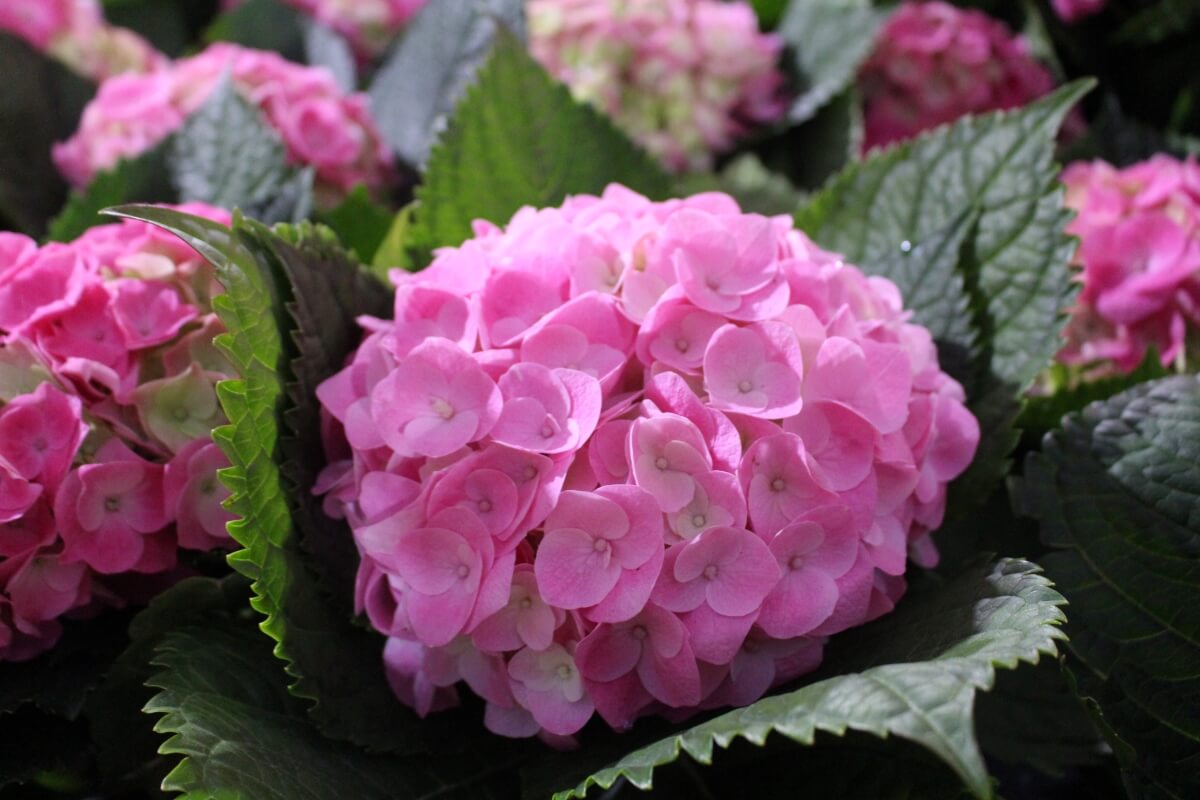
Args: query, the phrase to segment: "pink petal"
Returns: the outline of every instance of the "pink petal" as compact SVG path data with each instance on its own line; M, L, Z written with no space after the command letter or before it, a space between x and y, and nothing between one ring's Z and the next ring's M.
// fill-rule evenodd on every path
M605 682L613 681L633 671L642 655L643 643L630 635L628 630L601 623L580 642L575 653L575 659L581 673L588 681Z
M582 530L571 528L556 528L546 534L539 546L534 564L539 590L544 599L553 606L569 609L583 608L597 604L613 589L621 575L621 567L613 561L605 538L595 538ZM605 544L605 549L597 551L597 544Z

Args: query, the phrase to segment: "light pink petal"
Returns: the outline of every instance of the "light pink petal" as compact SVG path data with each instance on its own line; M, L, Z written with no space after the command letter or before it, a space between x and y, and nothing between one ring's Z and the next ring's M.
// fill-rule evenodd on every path
M757 611L741 616L727 616L716 612L709 605L703 604L693 610L680 615L680 619L689 632L689 643L696 657L702 661L712 664L727 664L734 658L744 642L758 615Z
M757 622L758 626L775 638L790 638L808 633L831 616L838 598L838 589L833 579L819 570L803 568L786 573L763 603Z
M475 593L461 586L453 586L442 594L426 594L414 592L406 597L408 618L414 634L425 646L434 647L446 645L462 632L470 616L475 603Z
M583 612L585 617L596 622L620 622L631 619L642 611L650 597L662 568L664 552L661 546L654 550L647 561L636 568L622 570L615 586L601 602Z
M607 539L593 537L582 530L570 528L558 528L547 533L539 546L534 564L539 591L548 603L561 608L572 609L587 607L598 603L615 587L622 570L612 559ZM603 549L597 549L597 545L603 545Z

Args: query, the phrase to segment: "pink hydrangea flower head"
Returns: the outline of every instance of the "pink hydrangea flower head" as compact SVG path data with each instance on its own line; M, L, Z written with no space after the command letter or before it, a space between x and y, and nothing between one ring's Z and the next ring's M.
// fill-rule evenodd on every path
M431 338L415 348L397 363L395 370L372 389L372 418L386 443L400 454L438 457L447 456L490 432L500 416L502 405L500 390L471 357L456 345L439 338Z
M276 54L219 42L198 53L143 75L123 75L103 82L95 98L86 106L78 130L67 140L54 146L54 159L63 175L75 186L86 186L97 173L113 168L120 159L132 159L154 147L180 128L186 119L202 105L227 74L241 97L260 109L266 122L280 135L291 163L315 168L318 200L331 205L359 184L376 191L388 182L393 158L368 113L365 95L343 93L327 70L290 63Z
M131 31L108 24L104 19L99 0L7 0L0 8L0 31L11 33L27 41L34 47L57 59L82 76L98 82L122 73L144 73L163 68L168 60L145 40Z
M60 617L139 599L128 593L126 574L177 575L178 549L210 550L230 545L224 526L233 517L220 506L228 494L216 479L227 460L210 439L212 428L224 421L215 396L215 382L232 374L228 364L213 351L210 339L223 329L210 308L214 288L196 254L144 222L124 221L91 229L74 241L41 247L8 235L0 241L0 530L0 642L0 659L31 658L52 646L61 632ZM227 212L192 204L183 209L228 225Z
M646 149L675 171L710 167L714 155L729 150L738 137L755 126L774 122L783 113L782 75L777 68L783 42L774 35L760 33L754 11L748 3L705 0L531 0L527 5L531 52L547 70L567 84L576 98L599 107Z
M1070 164L1063 172L1067 205L1078 213L1066 230L1080 239L1073 263L1083 287L1064 333L1066 344L1059 354L1059 361L1095 372L1113 371L1128 372L1141 363L1150 347L1155 349L1164 365L1183 364L1196 355L1188 350L1200 321L1200 168L1193 159L1179 161L1163 154L1120 170L1102 161Z
M1024 37L1012 33L1004 23L974 9L961 9L940 0L907 0L890 17L880 33L874 50L860 71L859 84L864 99L865 150L910 138L924 130L954 121L961 116L1020 106L1052 90L1054 82L1049 70L1035 60Z
M422 714L451 701L459 681L486 701L486 727L505 736L535 736L560 747L594 715L622 730L643 714L662 713L673 719L730 703L745 703L817 666L824 638L891 610L903 591L908 554L927 565L937 556L927 534L941 523L947 484L968 467L980 435L961 386L940 369L932 335L912 323L894 284L862 273L792 229L790 219L744 214L726 195L706 194L657 204L614 185L598 197L572 197L557 209L521 209L504 228L482 221L462 247L442 249L423 273L396 272L396 320L362 320L367 336L349 362L316 390L330 421L329 464L315 487L332 515L348 520L362 557L354 602L388 641L384 656L396 695ZM444 423L470 413L459 429Z

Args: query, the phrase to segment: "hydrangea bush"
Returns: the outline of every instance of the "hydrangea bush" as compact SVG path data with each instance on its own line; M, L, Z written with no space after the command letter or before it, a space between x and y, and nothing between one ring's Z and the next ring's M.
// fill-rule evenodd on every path
M94 100L85 108L78 130L66 141L54 146L53 157L65 177L75 186L85 186L96 174L154 147L180 128L189 116L201 107L226 75L240 95L263 111L265 119L281 136L291 163L315 167L318 196L332 202L360 184L376 191L387 182L393 158L372 121L365 95L343 93L327 70L293 64L274 53L252 50L229 44L214 44L197 55L175 61L170 67L144 75L121 75L104 82Z
M549 71L569 86L574 96L607 112L630 136L673 170L702 169L712 165L714 156L730 149L738 138L759 126L776 121L784 111L783 78L777 66L783 43L777 36L760 33L753 9L745 2L724 3L717 0L529 0L527 6L531 52Z
M1120 170L1104 161L1071 163L1063 172L1067 205L1078 213L1066 230L1080 239L1074 261L1083 287L1064 334L1068 341L1058 357L1064 364L1128 372L1138 366L1152 347L1165 365L1183 365L1195 357L1196 339L1200 324L1200 167L1193 158L1182 161L1163 154Z
M0 30L14 34L67 65L76 72L95 81L102 81L115 75L128 72L139 73L162 68L168 60L148 42L131 31L109 24L105 21L99 0L6 0L0 6Z
M858 81L864 104L864 150L910 138L921 132L970 114L1018 107L1049 92L1055 84L1050 72L1032 57L1027 41L1000 21L974 9L961 9L940 0L922 2L906 1L887 19L873 51L861 70Z
M228 493L216 480L216 470L228 463L210 438L210 429L223 420L214 389L215 382L231 376L229 364L213 349L212 338L223 329L210 307L216 287L210 265L174 238L145 223L128 221L92 229L73 243L38 246L23 235L0 235L0 661L29 659L52 646L60 634L62 617L92 614L104 606L120 605L182 575L178 549L205 551L230 544L224 525L233 517L220 505ZM227 212L192 204L183 210L228 223Z
M557 209L522 209L504 229L482 222L464 246L443 250L419 275L396 273L395 321L364 321L368 335L348 367L321 385L317 395L336 424L328 437L332 461L319 482L330 512L349 519L362 557L356 603L388 640L384 657L396 695L423 714L452 704L460 680L488 701L487 726L509 736L575 734L594 713L621 730L643 713L745 704L818 664L824 638L889 611L903 591L908 555L928 565L937 559L926 534L942 522L947 482L967 468L980 436L959 384L941 371L929 332L907 320L897 288L818 248L785 218L743 214L730 196L712 193L658 204L615 184L600 197L576 196Z

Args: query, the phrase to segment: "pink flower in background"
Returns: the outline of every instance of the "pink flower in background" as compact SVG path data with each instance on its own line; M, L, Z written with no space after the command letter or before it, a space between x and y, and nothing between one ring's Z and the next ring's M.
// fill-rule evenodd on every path
M677 715L733 702L745 703L817 666L824 638L886 612L903 591L906 557L936 558L927 534L941 522L946 484L967 468L980 433L960 385L940 370L930 333L910 323L895 285L865 275L815 246L785 218L743 214L731 198L715 193L657 204L614 184L599 197L575 196L556 209L521 209L504 229L479 221L473 240L441 251L423 273L396 272L396 322L369 321L369 335L343 370L316 391L330 419L329 465L316 485L331 513L349 520L361 554L357 606L389 638L384 661L396 696L423 714L453 702L459 680L487 701L486 724L497 733L563 742L596 715L620 730L648 712Z
M0 418L0 661L30 658L55 645L63 616L91 614L100 606L123 603L120 578L124 573L163 574L177 569L178 549L209 550L230 545L224 526L234 517L220 505L228 495L215 476L228 462L210 439L211 429L224 421L215 396L215 381L231 376L231 368L210 344L222 329L209 303L217 288L210 266L170 235L142 222L125 221L90 229L74 242L41 247L10 233L0 236ZM228 224L227 212L192 204L183 209Z
M106 23L99 0L6 0L0 6L0 30L11 33L27 41L34 47L57 59L82 76L98 82L122 73L143 73L164 67L168 59L134 32Z
M714 155L730 150L736 139L756 127L776 121L783 112L782 77L776 66L783 46L778 36L759 33L756 15L748 3L711 0L529 0L527 8L531 52L547 70L568 85L575 97L608 113L632 138L675 171L711 167Z
M1065 22L1070 23L1098 13L1106 6L1108 0L1051 0L1051 5L1058 16Z
M1142 362L1149 348L1155 349L1163 365L1184 364L1189 355L1189 345L1200 326L1200 166L1192 159L1180 161L1165 155L1159 155L1121 170L1103 161L1073 163L1063 170L1067 206L1078 213L1066 230L1080 239L1074 260L1083 287L1064 333L1067 342L1058 359L1065 364L1129 372Z
M860 71L859 86L863 95L865 131L864 150L907 139L925 130L953 121L965 115L1018 107L1049 92L1055 84L1051 73L1034 59L1024 37L1013 33L1005 24L975 9L961 9L940 0L910 2L903 3L890 17L880 33L874 51Z
M106 81L85 109L78 129L69 140L55 145L53 155L62 174L75 186L85 186L97 173L113 168L119 160L133 158L151 149L179 129L187 118L203 105L226 74L242 97L261 110L267 123L281 135L290 163L315 167L318 199L331 204L359 184L378 191L389 179L392 157L369 115L367 97L359 93L344 95L326 70L294 64L273 53L257 51L222 43L145 75L121 75Z

